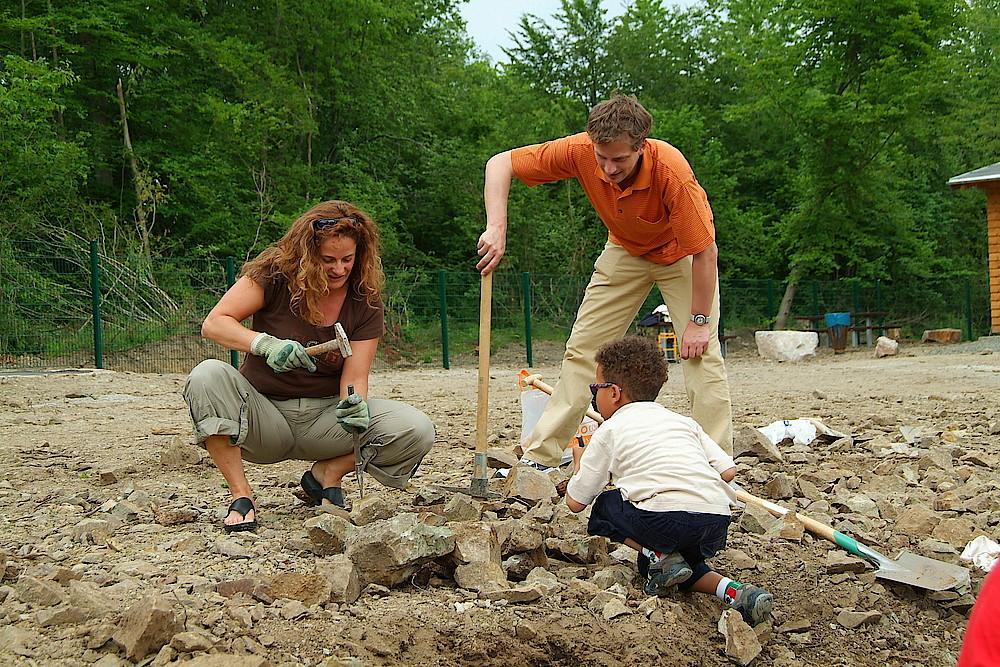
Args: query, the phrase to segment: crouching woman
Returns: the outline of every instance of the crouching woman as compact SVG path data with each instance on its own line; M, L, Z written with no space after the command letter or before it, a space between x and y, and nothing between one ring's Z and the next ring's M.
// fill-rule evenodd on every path
M257 526L256 507L242 462L266 464L295 459L315 462L302 476L303 492L312 504L330 503L345 506L341 479L355 468L355 437L364 471L385 486L403 488L434 443L435 427L423 412L403 402L368 397L369 372L385 327L381 291L384 284L377 226L367 214L345 201L326 201L311 208L294 222L286 235L242 267L241 276L210 312L202 327L203 336L231 349L247 352L239 371L219 360L206 360L193 369L183 390L198 440L208 451L227 483L233 500L223 524L227 531L253 530ZM345 358L338 348L313 358L304 348L335 339L336 323L342 324L353 353Z

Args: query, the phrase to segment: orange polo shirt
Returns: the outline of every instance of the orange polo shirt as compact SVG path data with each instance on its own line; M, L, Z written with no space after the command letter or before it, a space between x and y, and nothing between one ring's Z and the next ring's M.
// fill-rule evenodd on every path
M609 240L623 247L631 254L659 264L671 264L684 257L699 253L715 241L713 216L706 194L696 179L687 161L678 149L663 141L647 139L639 171L631 185L623 190L610 181L598 165L589 135L584 132L571 136L511 150L513 174L527 186L575 177L609 231Z

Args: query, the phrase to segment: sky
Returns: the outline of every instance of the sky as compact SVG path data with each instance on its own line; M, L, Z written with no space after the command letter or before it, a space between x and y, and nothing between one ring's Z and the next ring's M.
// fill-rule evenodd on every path
M479 48L487 54L495 61L507 61L501 49L513 46L513 42L507 31L515 31L523 14L530 13L547 20L557 12L561 5L560 0L470 0L461 7L461 13L468 25L468 32ZM624 13L624 0L602 0L602 4L609 13L609 17L619 16Z
M560 0L469 0L461 8L461 13L467 23L469 33L479 48L497 62L507 60L501 48L513 46L513 41L507 32L516 30L521 16L527 12L547 20L557 12L561 5ZM617 17L624 13L629 0L601 0L602 6L607 10L609 18ZM695 4L696 0L666 0L665 5L686 7Z

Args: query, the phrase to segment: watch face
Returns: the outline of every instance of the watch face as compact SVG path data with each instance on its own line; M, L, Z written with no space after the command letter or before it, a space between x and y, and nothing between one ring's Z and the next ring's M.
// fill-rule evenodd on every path
M698 325L701 326L707 323L708 319L705 315L701 314L697 314L692 317L693 322Z

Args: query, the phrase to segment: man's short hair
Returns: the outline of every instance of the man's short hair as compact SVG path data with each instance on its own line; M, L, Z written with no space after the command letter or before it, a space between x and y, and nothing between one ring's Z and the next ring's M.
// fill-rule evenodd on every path
M604 381L612 383L624 389L634 401L654 401L668 376L668 366L663 353L652 339L643 337L631 336L607 343L600 347L596 355L596 361L603 369Z
M640 104L635 96L618 94L607 100L600 102L591 109L588 119L586 131L595 144L604 144L618 140L624 134L631 140L633 149L637 149L649 135L652 124L652 118L648 111Z

